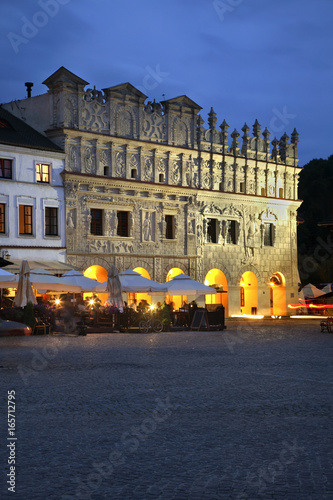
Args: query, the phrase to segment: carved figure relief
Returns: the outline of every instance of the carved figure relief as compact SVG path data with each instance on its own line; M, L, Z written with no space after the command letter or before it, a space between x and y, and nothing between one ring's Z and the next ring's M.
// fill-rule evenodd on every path
M93 148L89 147L86 147L85 150L85 173L95 173L95 155L93 151Z
M152 158L146 157L144 161L144 174L143 179L144 177L144 181L152 182L153 180L153 160L151 159Z
M118 222L118 218L116 210L114 210L111 212L110 221L110 232L112 236L116 236L117 234Z
M142 227L143 235L143 240L146 241L151 241L152 239L152 215L150 212L146 212L143 221L143 229Z
M116 157L115 174L116 177L125 177L125 153L120 151L116 153Z
M246 226L246 254L249 256L254 256L254 248L259 247L257 239L258 235L260 235L260 228L258 222L258 221L254 215L249 215L248 220Z
M173 161L172 165L172 169L170 177L171 179L172 184L179 185L181 181L180 163L176 160L177 161Z
M75 172L79 172L80 171L79 158L79 151L77 146L71 146L70 150L68 166L68 170Z

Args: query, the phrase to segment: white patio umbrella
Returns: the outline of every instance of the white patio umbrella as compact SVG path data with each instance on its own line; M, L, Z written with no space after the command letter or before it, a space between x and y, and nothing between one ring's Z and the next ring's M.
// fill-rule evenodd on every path
M16 277L14 274L4 270L1 267L0 269L0 288L7 288L14 287L12 283L16 281Z
M112 305L118 308L123 308L124 305L122 297L122 287L120 281L118 272L115 266L111 265L108 275L106 290L108 294L108 302Z
M123 292L136 293L149 293L156 292L165 293L168 291L166 286L141 276L141 274L130 269L127 270L119 273L119 277L122 289ZM107 281L96 286L94 290L96 292L102 292L106 290Z
M99 283L97 280L89 278L85 276L80 272L75 270L71 270L63 274L60 279L64 283L70 285L79 286L82 292L92 292L94 287L98 285Z
M31 302L36 305L37 301L33 291L32 286L30 280L30 270L28 262L24 259L21 264L19 277L17 287L16 295L13 302L15 306L24 308L29 302Z
M68 284L60 280L62 279L53 275L50 271L43 269L34 269L33 272L30 272L30 280L32 284L33 288L42 291L49 291L63 293L69 292L76 293L80 293L82 288L73 284Z
M195 280L189 276L184 274L180 274L164 284L167 288L168 294L171 295L181 295L186 296L190 295L195 296L211 294L216 294L216 290L213 288L205 285Z
M315 286L310 283L309 283L303 287L299 293L299 298L302 299L311 299L325 294L326 293L319 289Z

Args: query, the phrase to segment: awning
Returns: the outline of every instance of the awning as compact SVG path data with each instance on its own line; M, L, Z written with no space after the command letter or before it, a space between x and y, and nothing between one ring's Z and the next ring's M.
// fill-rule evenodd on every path
M54 274L62 274L69 270L78 269L74 266L58 261L41 261L43 260L37 261L28 259L29 266L31 271L35 269L44 269L49 271ZM13 265L6 266L6 271L18 274L20 270L22 259L11 259Z

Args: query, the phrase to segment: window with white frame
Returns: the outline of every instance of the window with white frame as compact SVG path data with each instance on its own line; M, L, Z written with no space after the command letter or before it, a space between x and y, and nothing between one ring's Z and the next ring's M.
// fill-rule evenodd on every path
M36 181L40 183L50 183L50 164L38 163L36 163Z
M33 206L20 204L19 207L19 234L22 235L32 235L33 233Z
M45 235L48 236L58 236L59 232L58 225L58 208L56 207L45 207Z

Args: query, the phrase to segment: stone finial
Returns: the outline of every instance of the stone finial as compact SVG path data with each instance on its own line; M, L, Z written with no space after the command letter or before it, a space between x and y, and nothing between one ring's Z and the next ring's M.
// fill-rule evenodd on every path
M213 107L211 107L211 109L209 113L208 114L208 124L210 129L213 130L215 129L217 121L216 114L213 109Z
M291 135L291 143L297 145L299 141L299 135L296 129L295 127Z
M222 125L221 123L220 128L222 132L222 144L224 154L227 150L228 146L228 130L229 126L226 121L227 120L223 120Z
M288 155L288 143L289 137L285 132L281 138L280 139L279 144L279 148L280 156L282 161L285 161Z
M269 153L269 147L270 141L269 136L270 138L270 133L268 129L267 130L267 126L262 134L264 138L265 146L265 152L268 153Z
M257 138L261 137L260 136L261 130L261 126L256 118L254 125L253 126L253 136Z
M231 152L235 155L239 154L239 142L238 137L239 139L240 134L235 128L231 135L232 139L233 139L232 142L230 149Z
M203 126L204 122L204 121L199 113L197 120L197 133L198 141L200 141L204 139L205 130Z
M243 141L242 146L242 154L247 155L250 143L250 138L249 131L250 129L246 123L245 123L241 130L245 133L244 134L242 137Z
M279 155L279 148L278 150L279 145L279 141L275 136L274 139L272 142L273 149L272 150L272 159L277 160L277 159Z

